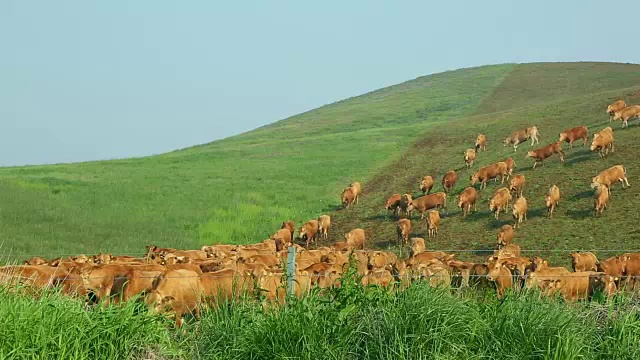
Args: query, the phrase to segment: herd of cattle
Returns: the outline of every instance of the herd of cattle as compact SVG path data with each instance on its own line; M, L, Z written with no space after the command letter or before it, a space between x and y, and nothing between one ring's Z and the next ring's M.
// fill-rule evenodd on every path
M110 304L137 298L143 299L151 311L175 316L176 326L182 326L184 313L193 313L198 317L201 306L214 306L222 299L233 299L242 295L282 303L286 293L286 266L288 247L296 249L294 295L300 297L317 288L341 287L341 276L348 266L355 266L363 285L375 285L391 289L405 288L415 281L427 281L431 286L464 287L494 286L500 299L508 288L538 288L545 295L559 294L569 301L591 298L598 291L609 296L622 287L635 289L635 280L640 274L640 253L627 253L599 261L592 252L571 253L573 273L564 267L552 267L541 257L521 257L520 246L512 242L516 228L526 219L528 205L523 193L525 176L512 174L517 165L512 158L481 168L470 177L470 185L458 195L458 206L466 217L475 208L479 193L474 186L479 183L482 190L490 180L509 180L509 187L500 187L489 201L489 207L497 218L511 206L514 224L502 226L497 235L496 250L482 263L464 262L442 251L427 251L425 238L411 237L411 212L416 211L426 220L429 238L437 236L440 219L439 209L446 207L447 197L458 180L458 174L451 169L442 179L443 192L431 193L434 183L433 176L425 176L420 182L421 196L414 199L411 194L395 194L386 201L385 208L398 217L397 225L398 243L411 246L409 257L403 260L391 251L365 250L366 238L364 229L354 229L345 234L344 240L329 246L318 247L317 238L327 239L331 224L330 216L324 215L304 223L296 232L295 222L287 221L268 239L253 245L220 245L204 246L199 250L184 250L148 246L143 256L83 255L49 260L38 257L25 260L23 265L0 266L0 283L10 289L15 285L22 285L36 297L42 289L59 288L62 294L83 299L89 304ZM619 181L629 187L624 166L616 165L593 177L591 186L595 189L595 213L600 214L607 205L611 185ZM563 163L562 143L580 140L586 145L588 138L587 127L581 126L561 132L558 142L527 153L537 164L556 153ZM603 157L614 151L612 127L608 127L594 134L590 149ZM606 108L611 120L623 120L623 128L633 116L640 117L640 106L626 106L622 100ZM512 144L515 152L519 144L531 140L531 146L538 142L538 128L534 126L515 132L504 140L504 146ZM476 138L475 147L464 152L464 160L468 168L472 167L479 152L486 151L487 137L482 134ZM341 199L345 208L357 204L362 191L360 183L354 182L343 191ZM560 200L560 189L554 184L545 196L549 217ZM295 244L298 239L307 247ZM311 242L315 243L315 249L309 249Z

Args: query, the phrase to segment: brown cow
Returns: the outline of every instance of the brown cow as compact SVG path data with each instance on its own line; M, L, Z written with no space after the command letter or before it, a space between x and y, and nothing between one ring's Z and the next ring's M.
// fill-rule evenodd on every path
M603 158L607 155L609 151L614 152L614 141L613 130L610 126L593 135L594 136L590 147L590 151L598 150L600 157Z
M487 279L495 283L496 287L497 295L498 299L502 300L504 297L504 293L506 289L512 288L512 275L510 270L506 266L502 258L500 257L494 257L489 261L488 266Z
M489 205L489 210L495 213L495 218L498 219L500 211L504 210L505 213L512 198L510 191L504 187L497 190L496 191L490 200Z
M621 99L617 101L612 104L607 106L607 113L610 117L610 122L613 121L614 115L615 113L620 111L627 107L627 105L625 101Z
M515 193L516 196L518 197L522 196L524 187L526 182L525 176L523 175L515 175L510 181L509 186L509 190Z
M500 175L501 179L501 183L503 183L508 174L507 165L505 162L499 162L481 168L473 174L470 178L470 182L472 186L476 184L479 180L481 183L480 189L485 188L488 180L493 179Z
M422 178L419 189L424 193L422 194L429 194L434 185L434 180L432 176L427 175Z
M509 157L503 160L503 161L507 166L507 179L512 175L513 171L516 167L516 164L513 158L511 157ZM495 179L494 177L494 181L497 181L497 176Z
M614 294L616 290L615 279L608 275L601 273L589 271L571 273L558 277L551 286L552 292L558 292L568 301L575 301L579 299L591 299L595 292L599 291L605 294L609 297Z
M564 153L561 147L561 142L555 142L542 148L534 150L528 151L527 156L536 160L532 168L535 169L537 163L543 163L544 160L554 154L558 154L559 159L564 165Z
M471 186L466 188L459 194L458 199L458 207L462 208L463 213L463 217L466 217L471 210L472 205L476 212L476 207L477 193L476 189Z
M288 229L286 228L282 228L278 230L269 238L277 242L283 246L289 246L292 242L293 238L291 236L292 232Z
M525 197L518 197L513 204L513 209L512 213L515 221L514 228L516 228L522 223L524 218L526 220L527 216L528 206L527 201Z
M445 192L446 193L452 190L458 179L458 175L457 174L454 170L450 170L443 176L442 183L443 188Z
M365 246L365 233L364 229L356 228L345 234L345 241L351 246L364 250Z
M411 194L405 193L402 197L399 205L400 211L410 217L411 207L411 203L413 199Z
M512 240L513 240L514 234L514 229L512 225L507 224L502 226L497 235L497 248L500 249L508 245L510 245Z
M328 239L328 233L331 226L331 219L329 215L322 215L317 219L318 223L318 228L320 233L324 239Z
M581 138L583 142L583 146L585 146L587 142L588 136L588 130L586 126L580 126L565 130L559 134L559 143L564 141L569 143L571 150L573 142Z
M474 149L467 149L464 154L464 160L467 168L469 168L474 165L473 164L476 157L476 150Z
M592 182L591 187L594 188L598 187L598 185L604 185L610 190L613 183L620 181L622 184L623 188L625 188L625 183L628 188L630 186L626 175L627 175L625 167L622 165L616 165L602 171L599 175L592 178Z
M622 128L628 127L628 121L636 117L640 119L640 105L631 105L615 113L613 120L622 120Z
M355 202L356 196L354 192L353 188L349 187L345 189L344 189L341 195L341 201L344 208L348 209L350 205L351 205Z
M519 144L524 142L531 138L532 141L531 146L539 142L538 137L539 133L536 126L532 126L525 129L513 132L510 136L505 138L503 142L504 147L505 146L513 143L514 151L516 151Z
M426 222L427 220L428 235L430 239L433 236L437 235L440 218L439 211L435 210L428 211Z
M351 188L354 194L355 198L355 203L357 204L359 201L359 197L361 193L361 186L360 182L354 182L349 185L349 188Z
M487 138L485 134L479 134L476 139L475 144L475 150L478 151L483 150L481 151L486 151L486 146Z
M392 212L395 216L399 216L400 204L402 199L402 195L400 194L394 194L386 200L385 205L385 209L388 211L392 211Z
M201 317L199 306L201 302L201 289L200 278L198 274L192 271L186 270L170 270L160 274L155 288L146 296L145 301L151 313L161 313L172 312L175 316L175 326L180 328L183 324L183 314L188 313L194 313L197 318Z
M560 192L559 188L555 185L552 185L548 191L544 198L545 200L545 204L548 210L549 217L551 218L553 214L554 209L556 208L559 202L560 198Z
M609 200L609 189L604 185L598 185L594 194L594 211L595 211L594 215L601 215L606 207Z
M598 260L595 255L591 252L586 252L580 253L574 252L570 254L572 261L572 268L574 272L585 271L597 271Z
M435 208L446 207L446 193L442 192L422 196L416 199L412 200L407 209L408 213L414 210L418 210L421 214L421 219L424 219L424 215L425 211Z
M36 256L24 261L23 263L26 265L43 265L48 264L48 261L40 257L38 257Z
M314 220L310 220L301 227L299 231L299 237L304 241L306 241L306 249L309 249L309 245L312 240L317 247L317 239L319 232L319 224L318 220L312 219Z
M505 246L500 249L494 251L494 256L497 256L502 258L511 257L520 257L520 255L521 249L519 245L515 244L510 244Z
M597 271L602 272L608 275L616 277L622 278L626 271L626 257L622 255L620 256L614 256L602 261L597 262Z
M295 222L290 220L282 223L281 229L286 229L290 231L291 235L291 239L295 238L294 237L295 229Z
M400 219L397 223L396 229L397 231L398 243L401 245L408 242L409 237L411 230L411 221L408 219Z
M422 252L426 251L426 247L424 238L419 238L413 237L415 238L411 238L410 258L411 257L413 257Z

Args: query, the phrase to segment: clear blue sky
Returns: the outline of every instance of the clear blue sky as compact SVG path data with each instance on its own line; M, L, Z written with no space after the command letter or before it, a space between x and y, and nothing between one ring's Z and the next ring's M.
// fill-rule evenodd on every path
M278 1L58 0L54 1L2 0L0 8L0 165L35 164L129 157L160 153L233 135L332 102L423 75L453 69L495 63L545 61L591 61L640 62L640 48L637 41L640 1L552 1L354 1Z

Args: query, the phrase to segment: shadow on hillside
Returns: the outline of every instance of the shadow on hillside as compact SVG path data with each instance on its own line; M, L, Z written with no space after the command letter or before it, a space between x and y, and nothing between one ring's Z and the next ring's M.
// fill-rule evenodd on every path
M592 209L578 210L568 209L567 212L568 217L575 220L582 220L590 217L594 214Z
M582 162L588 161L594 158L590 155L592 154L583 154L585 155L580 155L573 157L572 157L567 160L566 161L567 164L571 164L571 165Z
M342 205L334 204L329 204L331 205L327 205L322 211L323 213L332 212L336 212L344 209Z
M587 190L583 191L574 195L574 198L577 199L581 199L588 198L593 196L593 191L591 190Z
M528 210L527 217L528 219L538 217L547 217L547 212L548 212L546 207L539 207L541 208L536 208L529 211Z
M488 223L487 225L487 229L491 230L495 230L499 229L503 226L509 224L513 224L513 222L511 219L507 220L502 219L503 220L496 220L493 216ZM501 218L505 215L501 214Z
M401 218L397 217L390 212L387 214L381 213L374 215L369 216L364 219L368 220L386 220L397 221Z

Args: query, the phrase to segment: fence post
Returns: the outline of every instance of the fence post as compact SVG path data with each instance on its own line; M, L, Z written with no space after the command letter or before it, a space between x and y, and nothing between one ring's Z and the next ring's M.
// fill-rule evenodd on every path
M295 278L296 270L296 248L292 246L288 247L287 266L287 292L289 295L293 295L293 290Z

